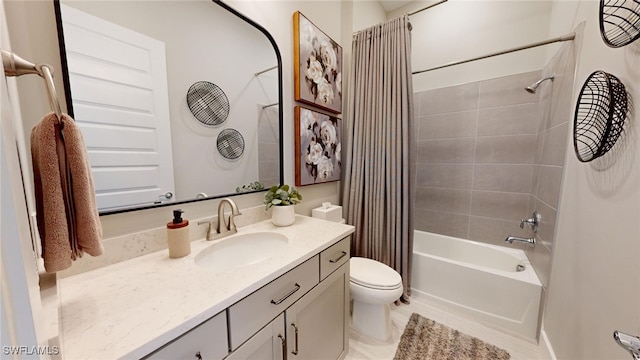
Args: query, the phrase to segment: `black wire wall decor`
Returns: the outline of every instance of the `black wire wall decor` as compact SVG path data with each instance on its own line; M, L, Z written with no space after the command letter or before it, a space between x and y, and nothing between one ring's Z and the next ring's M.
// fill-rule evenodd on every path
M228 117L230 108L229 101L226 95L222 89L213 83L205 81L200 81L195 83L188 89L187 96L187 103L190 110L196 119L206 126L216 126L222 124Z
M595 71L586 80L579 95L574 116L574 147L577 158L582 162L588 162L604 155L612 148L623 131L628 109L627 94L624 84L616 77L603 71Z
M230 160L234 160L239 158L243 153L245 148L245 144L244 139L241 133L234 129L229 128L221 131L217 138L217 148L220 154L225 158Z
M600 0L600 12L599 16L600 30L603 39L606 44L611 47L618 48L627 45L640 38L640 0Z

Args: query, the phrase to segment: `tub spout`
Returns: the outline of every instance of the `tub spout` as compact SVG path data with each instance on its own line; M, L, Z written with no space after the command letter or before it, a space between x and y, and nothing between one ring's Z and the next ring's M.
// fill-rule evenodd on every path
M529 247L534 247L535 245L535 237L528 238L524 238L516 236L512 236L510 235L504 240L507 242L511 244L515 241L518 242L526 243Z

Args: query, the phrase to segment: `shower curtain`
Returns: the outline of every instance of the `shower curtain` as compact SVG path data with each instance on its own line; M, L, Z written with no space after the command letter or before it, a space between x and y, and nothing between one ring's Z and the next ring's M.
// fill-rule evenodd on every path
M414 180L415 166L412 162L415 152L413 137L413 95L410 57L411 51L411 37L408 16L405 15L354 34L352 45L351 79L349 89L349 107L345 117L347 121L347 149L344 168L343 191L343 204L348 223L356 226L352 241L352 254L373 259L389 265L402 276L404 291L401 301L408 302L410 293L410 277L413 236Z

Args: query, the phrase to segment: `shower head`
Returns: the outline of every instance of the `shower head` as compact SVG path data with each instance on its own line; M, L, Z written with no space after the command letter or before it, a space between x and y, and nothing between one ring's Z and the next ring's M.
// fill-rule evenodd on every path
M555 77L555 73L551 75L546 77L539 80L531 85L526 87L525 90L530 93L535 94L537 90L537 89L540 85L540 84L546 80L551 80L553 81Z

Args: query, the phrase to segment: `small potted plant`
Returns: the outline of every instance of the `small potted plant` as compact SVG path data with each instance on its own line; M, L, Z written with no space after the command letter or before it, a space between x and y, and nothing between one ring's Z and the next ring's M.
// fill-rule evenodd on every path
M264 203L267 210L273 207L272 216L272 223L277 226L289 226L295 222L295 216L294 205L300 203L302 199L301 194L296 189L285 184L281 186L274 186L269 189L265 195Z

